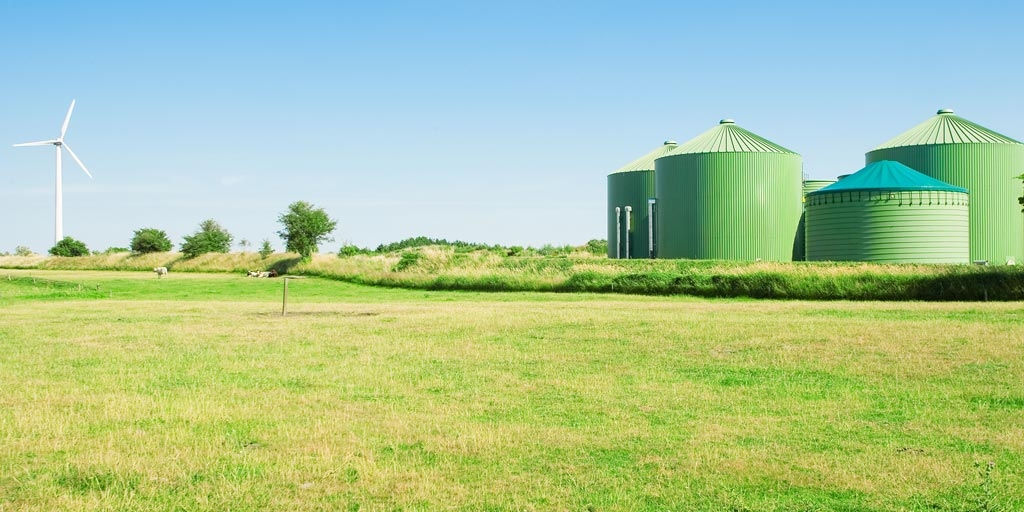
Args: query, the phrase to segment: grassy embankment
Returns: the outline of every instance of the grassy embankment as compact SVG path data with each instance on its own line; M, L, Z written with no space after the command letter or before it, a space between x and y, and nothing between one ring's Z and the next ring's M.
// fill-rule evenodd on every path
M968 265L886 265L859 263L787 263L669 260L611 260L582 251L547 257L534 254L509 256L503 252L488 250L462 251L449 247L423 247L384 254L363 254L341 258L330 254L317 255L311 262L301 262L295 254L276 254L264 259L254 253L210 254L187 260L175 252L135 256L123 253L73 258L0 256L0 267L78 270L146 270L156 266L167 266L174 272L244 272L251 269L274 269L278 271L337 279L358 284L432 290L595 292L609 292L652 295L688 295L706 297L739 297L823 300L939 300L947 301L1024 300L1024 267L983 267Z
M0 271L0 340L0 510L738 510L979 511L1024 509L1024 313L1018 304L735 301L591 294L463 293L368 288L317 278L293 282L291 315L279 317L281 281L178 272L159 280L152 273Z

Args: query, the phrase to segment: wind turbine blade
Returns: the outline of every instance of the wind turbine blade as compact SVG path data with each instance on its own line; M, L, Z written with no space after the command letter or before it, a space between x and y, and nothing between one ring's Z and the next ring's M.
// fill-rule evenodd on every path
M75 100L73 99L70 106L63 124L61 130L59 139L62 140L67 130L72 113L73 109L75 105Z
M91 178L94 178L81 161L75 154L67 144L63 144L63 147L67 150L70 155L86 174Z
M48 140L46 141L41 141L24 143L14 144L13 147L39 146L52 145L60 141L56 140Z

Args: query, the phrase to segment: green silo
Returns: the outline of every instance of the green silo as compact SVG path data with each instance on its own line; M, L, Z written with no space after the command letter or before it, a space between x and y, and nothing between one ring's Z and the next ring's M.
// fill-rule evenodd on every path
M806 205L806 253L808 261L861 261L881 263L967 263L969 259L969 210L968 191L929 177L898 162L882 160L874 163L836 183L808 194Z
M1024 144L955 115L951 109L938 110L937 115L867 153L866 163L888 160L898 161L922 173L955 186L966 188L970 193L970 260L983 260L999 264L1024 261L1024 216L1017 201L1021 191L1020 180L1015 178L1024 172Z
M717 126L698 136L655 162L655 178L657 194L657 239L660 257L671 258L791 261L801 210L802 159L799 155L737 126L731 119L725 119Z
M806 197L809 193L820 189L830 185L838 180L804 180L802 188L802 210L795 238L793 249L793 261L806 261L805 232L805 223Z
M677 148L677 142L669 140L657 148L629 163L608 175L608 201L607 205L608 233L608 257L613 258L651 258L654 248L650 234L653 227L652 218L648 213L655 207L651 202L655 197L654 168L654 160ZM630 210L627 215L626 207Z

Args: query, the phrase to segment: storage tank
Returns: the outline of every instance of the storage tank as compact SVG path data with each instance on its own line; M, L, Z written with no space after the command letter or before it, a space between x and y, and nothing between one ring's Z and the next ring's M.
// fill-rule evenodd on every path
M807 194L828 186L834 183L836 183L837 179L833 179L829 180L827 179L825 180L804 180L802 185L802 189L803 197L806 198Z
M955 115L953 110L942 109L935 116L867 153L866 163L888 160L898 161L922 173L955 186L968 189L970 193L970 259L1000 264L1024 261L1024 218L1017 200L1021 191L1020 179L1014 178L1024 172L1024 144Z
M806 205L806 253L808 261L861 261L883 263L969 263L969 210L968 191L924 175L898 162L882 160L874 163L836 183L808 194Z
M656 248L652 242L653 217L649 213L655 207L651 201L655 199L654 161L677 147L676 141L668 140L658 147L608 175L608 201L607 205L608 233L608 257L613 258L651 258ZM627 224L627 207L629 207L628 218Z
M821 189L834 183L838 180L804 180L802 188L802 202L801 206L802 210L795 238L793 249L793 261L806 261L805 232L805 215L806 197L808 193Z
M655 161L655 179L658 198L656 217L659 257L672 258L790 261L801 211L802 160L798 154L739 127L730 119L724 119L718 125Z

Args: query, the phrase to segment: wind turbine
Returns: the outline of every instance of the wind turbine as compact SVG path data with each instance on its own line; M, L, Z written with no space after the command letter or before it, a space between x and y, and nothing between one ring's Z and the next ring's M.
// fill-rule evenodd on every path
M81 161L71 149L64 141L64 137L67 130L74 106L76 100L72 100L61 129L58 139L16 144L12 145L15 147L32 146L44 146L51 145L55 146L56 152L56 174L55 239L55 243L63 240L62 211L62 155L61 148L63 147L86 174L91 178L93 177Z

